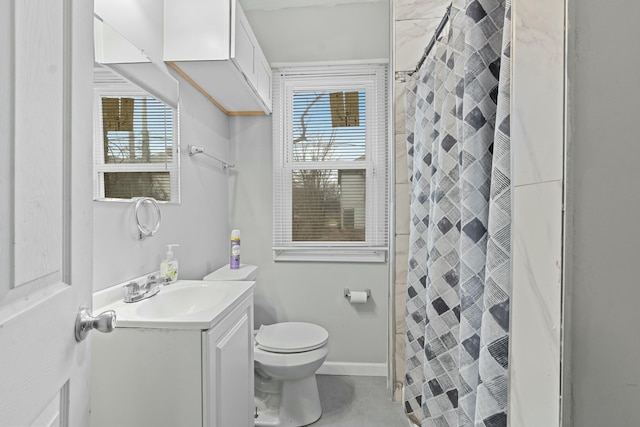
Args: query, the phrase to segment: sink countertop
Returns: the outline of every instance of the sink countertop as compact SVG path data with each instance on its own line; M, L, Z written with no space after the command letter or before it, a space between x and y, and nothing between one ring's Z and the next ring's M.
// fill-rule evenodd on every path
M168 285L164 285L158 294L150 298L134 303L125 303L122 298L122 285L118 285L101 292L110 296L110 298L94 294L94 302L103 304L94 304L94 314L107 310L116 310L116 328L192 329L207 330L214 326L227 314L232 311L236 304L250 294L256 282L250 281L215 281L181 280ZM118 295L119 300L114 301L113 295Z

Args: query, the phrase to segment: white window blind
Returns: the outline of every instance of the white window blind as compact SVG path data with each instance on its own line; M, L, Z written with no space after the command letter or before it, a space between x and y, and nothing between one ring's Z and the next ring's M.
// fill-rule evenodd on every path
M144 92L137 87L107 70L102 70L94 73L95 98L94 107L94 198L100 200L130 199L145 196L168 202L179 202L179 159L177 135L177 108L169 106Z
M387 77L386 66L377 64L353 66L292 67L276 70L274 84L274 224L273 248L275 260L311 260L380 261L385 259L388 242L388 156Z

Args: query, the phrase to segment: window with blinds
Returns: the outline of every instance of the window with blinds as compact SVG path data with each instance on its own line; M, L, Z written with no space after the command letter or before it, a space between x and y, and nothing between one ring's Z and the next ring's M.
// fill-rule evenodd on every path
M95 79L94 150L94 199L102 200L132 199L138 197L152 197L159 201L179 202L178 176L177 123L177 108L170 106L143 92L137 87L112 73L107 76L104 70L100 79Z
M312 260L379 261L385 259L388 240L388 175L387 78L386 67L381 65L310 68L290 68L278 70L274 84L274 256L276 260Z

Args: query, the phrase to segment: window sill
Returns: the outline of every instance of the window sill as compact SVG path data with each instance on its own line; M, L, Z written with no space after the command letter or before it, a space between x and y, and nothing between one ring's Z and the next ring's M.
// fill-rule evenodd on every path
M135 203L139 197L129 198L130 199L118 198L106 198L94 197L93 200L95 202L109 202L135 204ZM161 205L180 205L182 201L178 200L156 200L157 203Z
M277 262L339 262L362 263L381 263L386 262L388 249L384 248L311 248L307 247L303 248L283 248L273 247L273 259Z

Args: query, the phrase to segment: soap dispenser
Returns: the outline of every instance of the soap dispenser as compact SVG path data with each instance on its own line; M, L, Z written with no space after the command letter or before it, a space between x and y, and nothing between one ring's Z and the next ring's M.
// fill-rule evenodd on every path
M167 246L166 259L160 263L160 277L164 279L169 283L174 282L178 280L178 261L174 257L172 247L180 245L177 244L168 244Z

